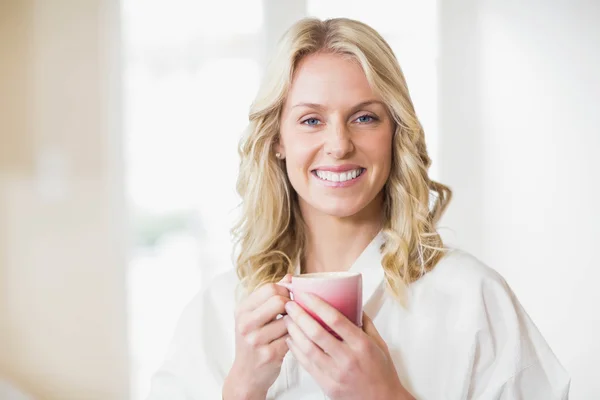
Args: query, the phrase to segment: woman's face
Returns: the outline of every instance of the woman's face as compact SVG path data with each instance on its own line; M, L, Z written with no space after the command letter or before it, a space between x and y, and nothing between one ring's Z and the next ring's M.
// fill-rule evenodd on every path
M381 192L390 172L392 152L392 139L394 126L386 107L372 90L360 65L354 60L335 54L313 54L301 60L296 70L281 116L281 138L275 149L286 159L287 172L293 187L298 194L302 213L315 212L344 218L355 215L368 208L381 207Z

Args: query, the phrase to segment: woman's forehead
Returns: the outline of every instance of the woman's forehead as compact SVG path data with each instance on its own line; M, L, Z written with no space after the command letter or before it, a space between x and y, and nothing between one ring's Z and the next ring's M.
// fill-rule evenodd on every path
M298 63L286 101L286 107L292 108L300 104L318 104L334 108L346 106L353 106L359 103L380 99L372 89L360 64L351 57L334 54L323 54L319 53L307 56Z

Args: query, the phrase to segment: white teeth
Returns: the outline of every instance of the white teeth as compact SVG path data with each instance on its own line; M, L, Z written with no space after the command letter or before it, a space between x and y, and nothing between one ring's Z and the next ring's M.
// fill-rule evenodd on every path
M321 179L333 182L344 182L355 178L361 175L363 169L359 168L354 170L340 173L337 173L329 171L325 171L317 170L316 175Z

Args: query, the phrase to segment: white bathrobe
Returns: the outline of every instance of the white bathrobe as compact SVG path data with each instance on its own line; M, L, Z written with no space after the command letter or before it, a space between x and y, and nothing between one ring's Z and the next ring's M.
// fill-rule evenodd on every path
M468 254L457 250L450 250L433 270L409 287L407 307L403 306L385 290L380 250L384 238L380 233L368 246L349 270L363 274L363 296L364 310L371 318L389 348L402 384L419 400L461 399L562 400L568 398L570 378L507 284L499 274ZM196 296L183 312L165 362L153 377L149 400L205 400L220 399L222 384L233 362L235 350L234 314L237 277L232 270L218 276L200 293ZM268 392L267 399L287 400L327 398L315 381L288 352L284 360L279 376Z

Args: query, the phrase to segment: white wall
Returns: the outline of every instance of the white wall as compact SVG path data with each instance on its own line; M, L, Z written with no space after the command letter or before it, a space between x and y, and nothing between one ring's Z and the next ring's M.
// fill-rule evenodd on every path
M125 276L126 270L123 187L121 177L119 114L119 87L120 65L118 31L119 7L117 1L11 0L0 2L0 166L0 378L16 384L39 399L119 399L129 398Z
M518 2L494 0L483 1L441 1L440 108L440 179L453 187L457 195L442 225L453 228L450 239L480 257L505 277L572 377L571 399L600 399L600 292L597 287L600 274L595 256L600 238L600 189L600 66L600 3L592 1L540 1Z

